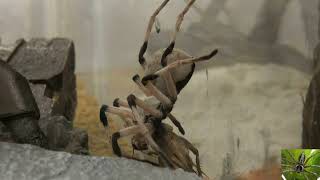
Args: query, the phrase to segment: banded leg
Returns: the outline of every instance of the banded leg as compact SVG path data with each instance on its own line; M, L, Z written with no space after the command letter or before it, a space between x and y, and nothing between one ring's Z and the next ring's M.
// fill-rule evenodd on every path
M153 85L152 80L158 79L159 75L154 75L153 73L152 75L148 75L142 78L142 84L149 90L151 94L159 100L164 105L169 107L173 105L171 100L165 95L155 86Z
M201 169L200 162L199 152L198 152L197 148L193 147L195 146L189 142L189 141L182 137L180 137L183 141L187 147L196 157L196 166L198 173L199 176L202 176L202 172L203 173Z
M170 0L164 0L164 1L156 10L152 15L149 20L149 21L145 35L144 42L141 48L140 47L139 56L139 62L144 69L146 65L146 61L144 57L144 53L146 52L151 31L156 19L156 17L159 13L166 5L169 1Z
M181 25L184 17L187 12L188 12L190 8L193 4L196 1L194 0L190 0L187 5L179 15L178 15L175 27L175 30L173 34L170 42L168 47L164 52L161 58L161 63L164 68L167 64L166 57L170 54L171 54L174 48L177 34L180 30Z
M159 111L159 110L152 107L151 107L143 101L132 94L131 93L128 97L128 99L141 108L146 112L156 117L161 118L163 116L162 112ZM129 105L130 107L130 104Z
M185 131L180 122L170 113L169 112L168 116L171 121L178 129L180 133L184 135L185 133Z
M178 128L180 133L184 135L185 133L185 131L182 126L180 122L170 113L169 112L168 116L172 123ZM116 98L113 103L114 106L117 107L123 106L124 107L129 107L128 103L127 102L122 100L118 98Z
M138 123L138 124L141 129L142 134L145 138L149 144L152 148L153 149L161 155L166 162L169 167L171 167L175 168L174 164L169 158L160 148L157 144L152 137L150 132L148 130L143 122L144 117L141 116L137 109L137 105L132 97L133 96L128 96L128 103L130 107L132 110L134 117Z
M100 120L104 126L104 127L108 127L108 120L106 114L105 114L106 112L118 115L124 120L127 126L131 125L133 124L131 119L133 119L133 117L132 112L124 108L115 107L104 105L102 105L100 109Z
M147 97L152 95L150 91L142 84L140 77L137 73L132 79L139 88Z
M122 155L122 153L118 143L118 141L121 137L125 137L130 135L134 135L140 133L142 133L140 125L135 125L133 126L119 130L119 131L114 133L112 136L112 145L113 151L117 156L121 157ZM152 126L149 122L149 124L145 124L144 127L149 130L152 131Z
M154 73L154 75L158 75L162 74L167 71L174 68L187 64L190 64L203 61L209 60L218 53L218 50L216 49L209 54L203 56L190 58L181 60L174 61L174 62L163 68Z

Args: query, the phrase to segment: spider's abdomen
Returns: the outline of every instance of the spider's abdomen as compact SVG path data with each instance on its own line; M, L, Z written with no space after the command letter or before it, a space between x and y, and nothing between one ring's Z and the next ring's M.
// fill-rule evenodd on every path
M178 93L183 89L190 79L194 71L195 65L196 64L187 64L189 65L184 65L170 70L171 73L174 80L175 81ZM161 58L165 48L154 53L153 58L151 61L149 61L146 67L145 71L145 75L149 75L154 73L162 68L163 68L161 64ZM182 60L184 59L191 58L192 57L185 52L179 49L173 49L172 53L167 56L167 64L169 64L178 60ZM161 78L157 78L153 83L166 95L168 95L168 94L164 80Z

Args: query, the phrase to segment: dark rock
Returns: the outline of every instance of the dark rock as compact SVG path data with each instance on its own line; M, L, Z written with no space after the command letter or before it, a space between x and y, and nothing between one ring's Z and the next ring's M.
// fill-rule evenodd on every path
M77 154L88 155L89 153L88 148L89 150L88 143L88 135L86 131L80 129L74 128L72 132L71 131L71 136L70 141L66 148L65 147L65 151L70 153Z
M45 90L46 96L54 99L54 103L52 107L52 114L57 115L62 115L71 121L73 120L76 106L76 86L74 70L75 70L75 54L73 42L69 40L60 38L56 38L51 40L41 39L33 39L28 42L24 43L14 52L9 60L9 64L18 72L27 78L32 84L45 84L46 86Z
M49 116L52 112L53 107L54 103L53 99L49 98L46 93L47 85L45 84L33 84L31 83L29 84L35 99L37 104L40 111L40 118Z
M23 76L12 69L9 65L2 61L0 61L0 82L1 86L0 103L0 119L3 120L16 118L18 116L23 116L33 117L37 119L39 118L39 110L36 103L29 86L27 80Z
M44 117L39 120L39 124L42 130L47 137L49 146L49 149L54 150L60 151L64 151L76 154L88 154L88 137L86 132L85 131L73 128L71 122L66 119L65 117L61 116L50 116L48 117Z
M25 180L40 180L47 179L58 180L67 179L86 180L90 179L99 180L120 180L124 179L137 180L164 180L201 180L195 173L187 173L180 169L174 171L167 168L161 168L150 165L149 164L123 158L98 157L74 155L68 153L48 151L31 145L20 145L8 143L0 143L0 179Z
M0 121L0 141L5 142L14 142L14 140L11 133L5 125Z
M13 138L17 143L30 144L35 145L46 148L48 147L47 143L47 139L43 133L40 129L38 125L37 119L36 119L32 117L23 117L21 118L14 119L8 120L3 122L8 129L9 129L12 134Z

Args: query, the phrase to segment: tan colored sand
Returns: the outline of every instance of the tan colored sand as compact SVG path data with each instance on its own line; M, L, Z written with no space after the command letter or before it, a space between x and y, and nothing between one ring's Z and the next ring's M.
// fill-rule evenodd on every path
M95 98L89 94L84 83L80 79L77 82L77 90L78 102L74 124L75 127L83 129L87 131L89 136L89 150L91 155L100 156L114 156L112 150L111 146L108 142L105 130L103 126L99 120L99 111L100 107ZM109 123L110 129L113 132L117 131L120 127L109 118L110 119ZM122 150L127 151L131 151L126 140L122 140L120 143Z

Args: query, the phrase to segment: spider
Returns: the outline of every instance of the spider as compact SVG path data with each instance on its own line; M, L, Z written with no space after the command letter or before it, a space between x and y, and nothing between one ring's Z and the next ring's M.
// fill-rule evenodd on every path
M320 152L317 152L308 157L307 158L304 152L303 152L300 154L298 160L295 159L291 153L292 152L287 151L289 155L290 159L291 160L285 159L283 159L284 163L290 163L288 164L281 164L282 167L286 167L287 168L283 170L283 173L287 173L288 172L301 174L305 179L309 180L308 176L305 174L310 174L316 177L317 179L320 175L316 173L311 171L310 168L314 167L315 168L320 168L320 166L318 165L307 165L308 161L317 154Z
M165 147L160 146L156 141L162 138L154 136L157 134L164 135L170 134L170 131L163 131L167 133L157 133L165 124L161 122L168 117L171 121L179 130L181 134L186 134L179 121L173 116L171 112L177 99L177 96L190 80L194 72L196 62L205 61L210 59L217 54L218 50L216 49L206 55L198 57L192 57L182 50L174 48L176 37L185 15L196 0L190 0L182 12L178 15L174 32L170 41L169 46L165 49L155 52L151 60L147 61L144 56L148 46L148 42L152 28L160 11L166 6L169 0L164 0L160 6L155 11L150 18L145 35L144 41L140 49L138 57L140 64L144 71L144 77L141 79L139 75L134 75L132 79L141 91L146 95L146 99L141 99L132 94L129 95L125 101L118 98L114 99L113 106L102 105L100 109L100 120L107 129L108 121L105 112L118 115L123 119L126 127L114 133L110 137L114 153L119 156L123 156L118 143L118 139L126 136L133 135L132 142L133 148L139 150L146 150L150 145L152 149L162 157L163 163L170 167L175 167L179 166L173 159L168 156L168 151L164 152ZM191 149L195 148L189 143L187 147ZM180 138L173 138L174 141ZM184 140L184 145L188 144Z

